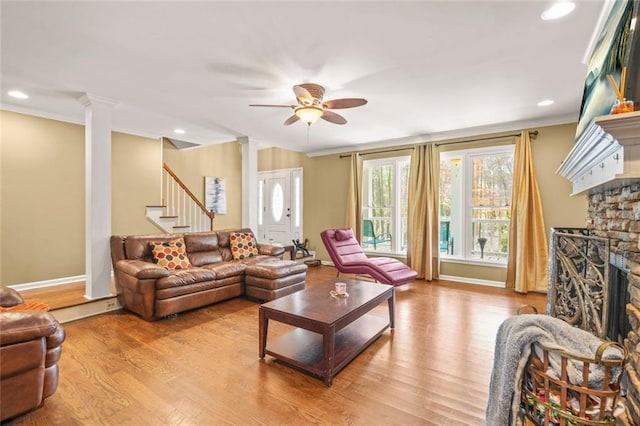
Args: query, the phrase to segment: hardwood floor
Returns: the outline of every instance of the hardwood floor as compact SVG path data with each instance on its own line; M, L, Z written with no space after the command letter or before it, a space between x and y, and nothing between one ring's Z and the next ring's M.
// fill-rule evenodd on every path
M96 301L85 298L85 281L72 283L21 291L20 293L26 302L40 302L48 304L51 310L63 308L71 306L75 306ZM114 283L112 282L112 293L115 297L116 292Z
M14 420L13 425L200 425L227 424L251 425L310 424L409 425L483 425L496 331L502 321L515 313L518 306L528 302L544 312L545 296L540 294L520 295L509 290L445 282L417 282L397 288L396 329L386 332L336 376L332 387L326 388L321 380L290 368L268 356L263 361L258 358L258 304L241 297L179 315L175 318L149 323L123 310L64 324L67 334L60 363L60 380L57 392L39 409ZM307 286L312 286L336 275L335 269L323 266L309 269ZM286 326L272 321L269 335L285 332ZM386 313L386 303L377 309Z

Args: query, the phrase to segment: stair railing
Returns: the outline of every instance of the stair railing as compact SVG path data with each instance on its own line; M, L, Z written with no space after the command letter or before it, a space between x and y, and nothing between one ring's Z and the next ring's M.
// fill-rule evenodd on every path
M178 223L183 227L188 228L190 232L201 231L208 231L213 230L213 220L216 214L212 211L208 210L176 175L164 161L162 174L163 184L163 205L166 207L165 216L177 216Z

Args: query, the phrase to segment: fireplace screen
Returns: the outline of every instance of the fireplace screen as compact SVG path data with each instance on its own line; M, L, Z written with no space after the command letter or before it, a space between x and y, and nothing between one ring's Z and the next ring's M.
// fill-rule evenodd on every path
M591 236L586 228L552 228L550 244L550 264L548 294L547 314L561 319L570 324L590 332L599 337L605 339L607 332L608 289L609 265L609 239Z

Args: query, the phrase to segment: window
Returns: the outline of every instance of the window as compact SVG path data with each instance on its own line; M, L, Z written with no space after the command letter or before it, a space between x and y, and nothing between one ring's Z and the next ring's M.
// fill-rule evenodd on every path
M444 152L440 156L440 227L439 236L441 257L463 259L476 261L506 263L508 254L513 168L513 145Z
M363 248L367 251L401 254L405 254L407 247L407 195L410 161L410 156L398 157L363 161L363 197L362 214L363 222L362 227L363 233L362 242Z

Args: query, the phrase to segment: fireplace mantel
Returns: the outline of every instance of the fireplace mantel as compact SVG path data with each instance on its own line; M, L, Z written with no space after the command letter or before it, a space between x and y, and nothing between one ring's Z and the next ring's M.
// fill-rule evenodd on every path
M635 181L640 181L640 111L635 112L597 117L590 124L562 164L557 173L571 181L573 185L573 196L587 191L591 193L600 192L606 189L627 185Z

